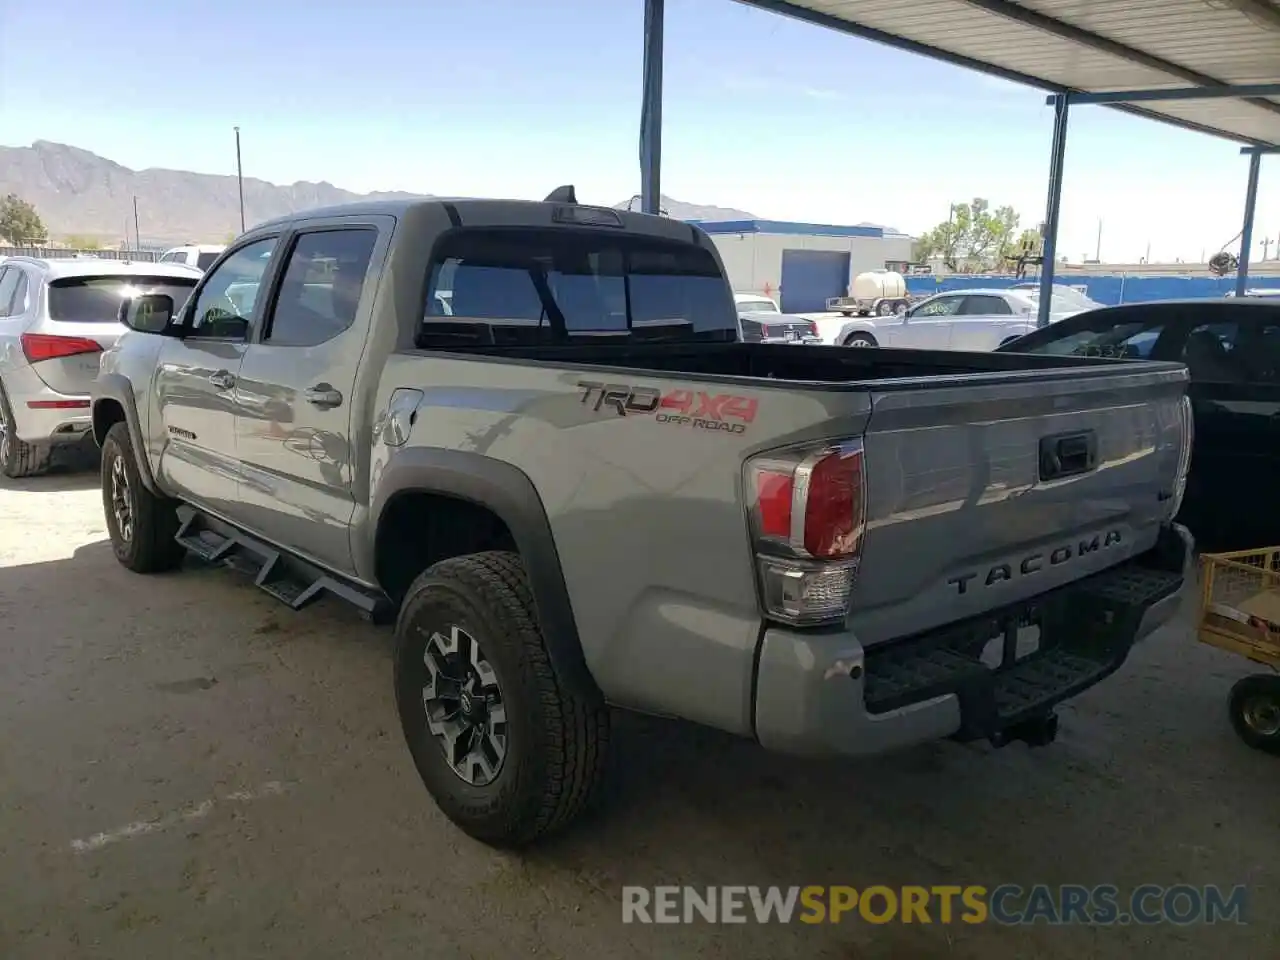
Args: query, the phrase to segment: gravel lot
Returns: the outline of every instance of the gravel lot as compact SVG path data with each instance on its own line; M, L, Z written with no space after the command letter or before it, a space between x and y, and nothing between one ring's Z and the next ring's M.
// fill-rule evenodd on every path
M390 696L389 636L334 604L293 614L229 570L196 568L153 580L129 575L110 556L94 474L71 474L0 486L0 957L17 958L456 958L990 958L1275 958L1280 931L1280 763L1238 744L1224 717L1227 691L1247 665L1195 645L1185 628L1154 637L1114 679L1065 709L1060 742L1042 751L937 745L869 763L810 763L766 755L749 743L663 721L631 717L618 720L616 769L605 809L572 834L523 858L491 851L454 830L428 801L403 747ZM997 884L1002 883L1249 884L1248 926L1067 928L942 925L623 926L620 909L622 884Z

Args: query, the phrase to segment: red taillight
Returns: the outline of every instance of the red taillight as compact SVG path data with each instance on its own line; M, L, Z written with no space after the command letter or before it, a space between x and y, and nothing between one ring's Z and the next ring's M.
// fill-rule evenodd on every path
M24 354L29 362L35 363L40 361L102 351L100 344L94 340L87 338L41 334L25 333L20 337Z
M759 514L760 533L765 536L786 539L790 538L792 526L792 508L794 485L791 473L763 469L756 473L756 497Z
M817 337L819 334L817 325L815 321L810 321L808 325L809 333L810 336Z
M813 557L832 558L847 556L856 551L862 526L862 451L860 447L856 450L832 452L813 465L809 478L807 501L804 516L804 548Z
M836 443L774 451L752 458L746 465L750 518L760 580L762 604L769 617L802 626L837 621L846 613L860 557L866 510L866 492L861 439L853 439Z

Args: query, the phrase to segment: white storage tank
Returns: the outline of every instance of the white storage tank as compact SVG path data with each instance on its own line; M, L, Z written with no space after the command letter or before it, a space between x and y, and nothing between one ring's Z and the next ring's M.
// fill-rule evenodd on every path
M852 295L854 300L863 303L883 299L899 300L907 297L905 279L901 274L886 270L875 270L858 274L853 281Z

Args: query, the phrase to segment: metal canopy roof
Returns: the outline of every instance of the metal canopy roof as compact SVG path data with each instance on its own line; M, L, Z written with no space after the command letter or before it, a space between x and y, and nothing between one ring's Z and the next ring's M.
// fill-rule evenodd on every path
M973 0L739 0L747 4L1054 92L1142 91L1280 83L1280 2L1276 0ZM1280 147L1280 88L1268 96L1222 97L1111 104L1115 108L1252 145Z

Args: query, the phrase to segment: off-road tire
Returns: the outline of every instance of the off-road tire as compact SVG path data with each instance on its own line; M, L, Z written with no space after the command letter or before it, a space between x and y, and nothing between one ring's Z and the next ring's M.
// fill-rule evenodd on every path
M0 417L3 421L4 429L0 443L0 473L11 480L39 475L49 467L52 455L52 446L48 444L34 444L21 441L16 437L16 423L8 396L0 383Z
M1241 679L1232 688L1229 700L1229 712L1231 723L1239 737L1250 747L1275 755L1280 755L1280 731L1273 733L1262 733L1247 720L1246 713L1252 703L1269 702L1272 710L1280 710L1280 675L1256 674Z
M170 571L181 565L186 551L175 539L180 523L176 512L177 502L154 494L142 484L127 424L117 421L109 430L102 444L101 467L101 483L105 519L113 551L118 561L132 572L146 574ZM117 461L127 480L127 496L132 519L131 536L123 535L113 507L113 471L117 469Z
M850 335L843 340L842 345L846 347L855 348L873 348L878 347L878 343L874 337L866 333L856 333Z
M584 700L564 688L550 660L522 559L512 552L489 551L440 561L418 577L407 591L395 629L394 686L403 732L421 779L443 813L466 833L485 843L498 847L521 848L570 824L596 797L604 775L610 728L608 707L602 702ZM422 663L431 634L457 625L473 638L496 674L506 712L506 754L494 779L482 787L464 781L447 761L439 741L428 731L424 694L427 669Z

